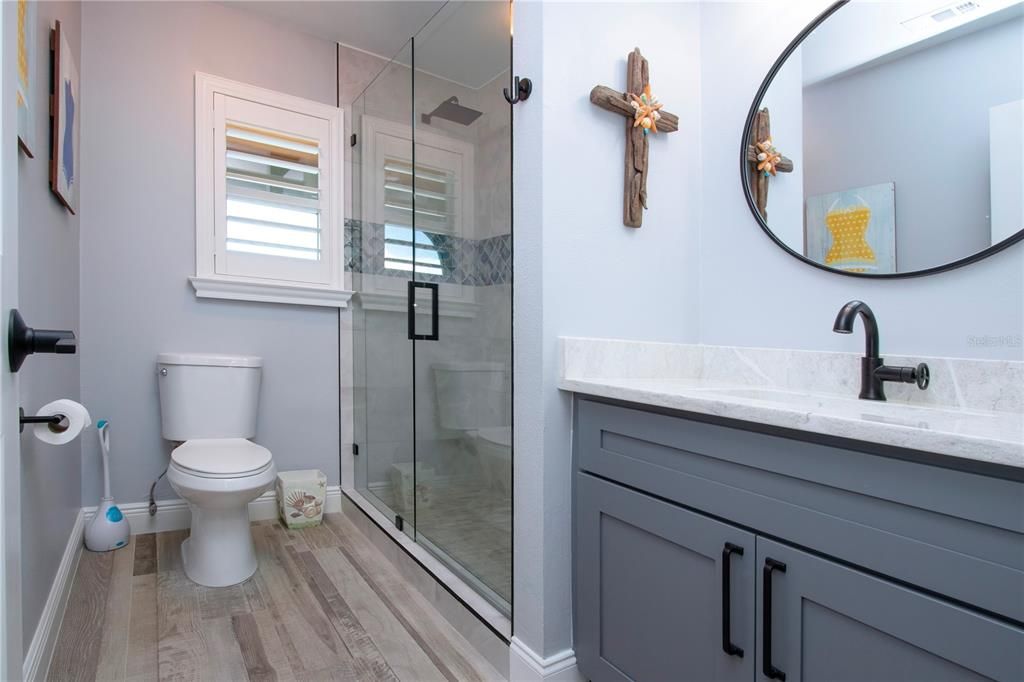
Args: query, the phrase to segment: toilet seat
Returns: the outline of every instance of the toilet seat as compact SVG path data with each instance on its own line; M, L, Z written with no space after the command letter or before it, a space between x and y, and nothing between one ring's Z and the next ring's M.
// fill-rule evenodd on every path
M271 451L247 439L237 438L226 439L193 439L174 449L171 454L171 462L178 468L197 477L208 478L234 478L257 475L273 465Z

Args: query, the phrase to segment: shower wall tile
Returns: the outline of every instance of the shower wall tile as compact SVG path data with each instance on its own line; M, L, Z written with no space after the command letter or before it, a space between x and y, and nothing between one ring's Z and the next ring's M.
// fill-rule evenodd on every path
M472 286L493 286L511 282L512 268L512 243L510 233L479 240L431 233L432 244L438 251L443 273L439 275L417 273L417 281L454 284ZM387 270L385 266L385 246L384 225L351 219L345 221L344 252L346 267L353 273L396 277L402 279L408 279L409 273Z

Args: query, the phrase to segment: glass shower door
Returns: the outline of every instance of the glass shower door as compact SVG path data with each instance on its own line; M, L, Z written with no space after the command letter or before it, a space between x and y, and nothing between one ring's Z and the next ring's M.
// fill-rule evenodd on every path
M354 349L355 488L399 527L507 615L511 612L511 433L512 284L511 203L511 108L502 95L510 71L509 5L501 2L448 2L356 100L350 119L356 143L352 148L352 216L347 241L356 297L353 307Z
M413 216L414 265L412 291L414 334L414 413L417 540L507 614L511 595L511 357L511 110L501 91L509 84L509 5L495 2L450 2L414 37L413 116L414 135Z
M413 227L407 194L411 193L413 156L410 120L412 83L412 45L411 40L369 85L353 105L349 123L356 142L352 147L352 219L347 227L347 254L357 296L353 311L354 438L359 455L354 455L355 487L404 532L415 538L413 391L413 342L408 334L405 303L406 287L412 276L413 258L406 237Z

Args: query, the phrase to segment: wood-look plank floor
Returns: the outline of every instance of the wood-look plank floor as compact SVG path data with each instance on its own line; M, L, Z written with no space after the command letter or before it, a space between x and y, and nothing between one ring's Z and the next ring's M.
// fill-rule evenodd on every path
M188 532L180 531L135 536L128 547L112 553L82 553L48 675L49 680L256 680L463 681L501 680L501 675L410 585L367 538L341 514L332 514L317 528L291 531L274 521L257 522L252 527L259 560L259 571L243 584L225 588L204 588L189 581L182 568L180 544Z

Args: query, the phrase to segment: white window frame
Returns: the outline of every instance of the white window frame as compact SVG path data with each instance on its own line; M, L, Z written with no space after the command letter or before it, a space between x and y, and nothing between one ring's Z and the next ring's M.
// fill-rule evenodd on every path
M204 73L198 71L195 76L196 240L196 272L189 279L198 297L346 308L353 293L344 266L344 122L343 109ZM218 131L218 123L224 114L215 112L215 101L222 101L219 95L320 119L326 123L327 137L320 144L326 158L327 181L322 184L321 260L323 267L317 282L292 280L284 278L287 268L273 266L273 257L257 257L252 262L265 258L269 266L266 276L254 276L250 263L245 275L217 270L217 258L226 263L223 240L224 204L226 200L223 155L223 130Z
M367 165L371 169L362 182L361 201L363 220L383 225L383 153L378 144L378 135L393 137L412 144L413 132L410 126L365 114L362 118L363 162L365 172ZM474 213L475 205L474 181L475 177L474 147L471 143L417 128L415 132L415 144L434 148L462 157L462 168L458 170L460 206L451 235L464 239L473 238L475 227ZM407 283L412 276L386 276L363 273L360 299L366 309L402 312L406 309ZM440 315L472 318L478 312L473 286L441 282L439 286Z

